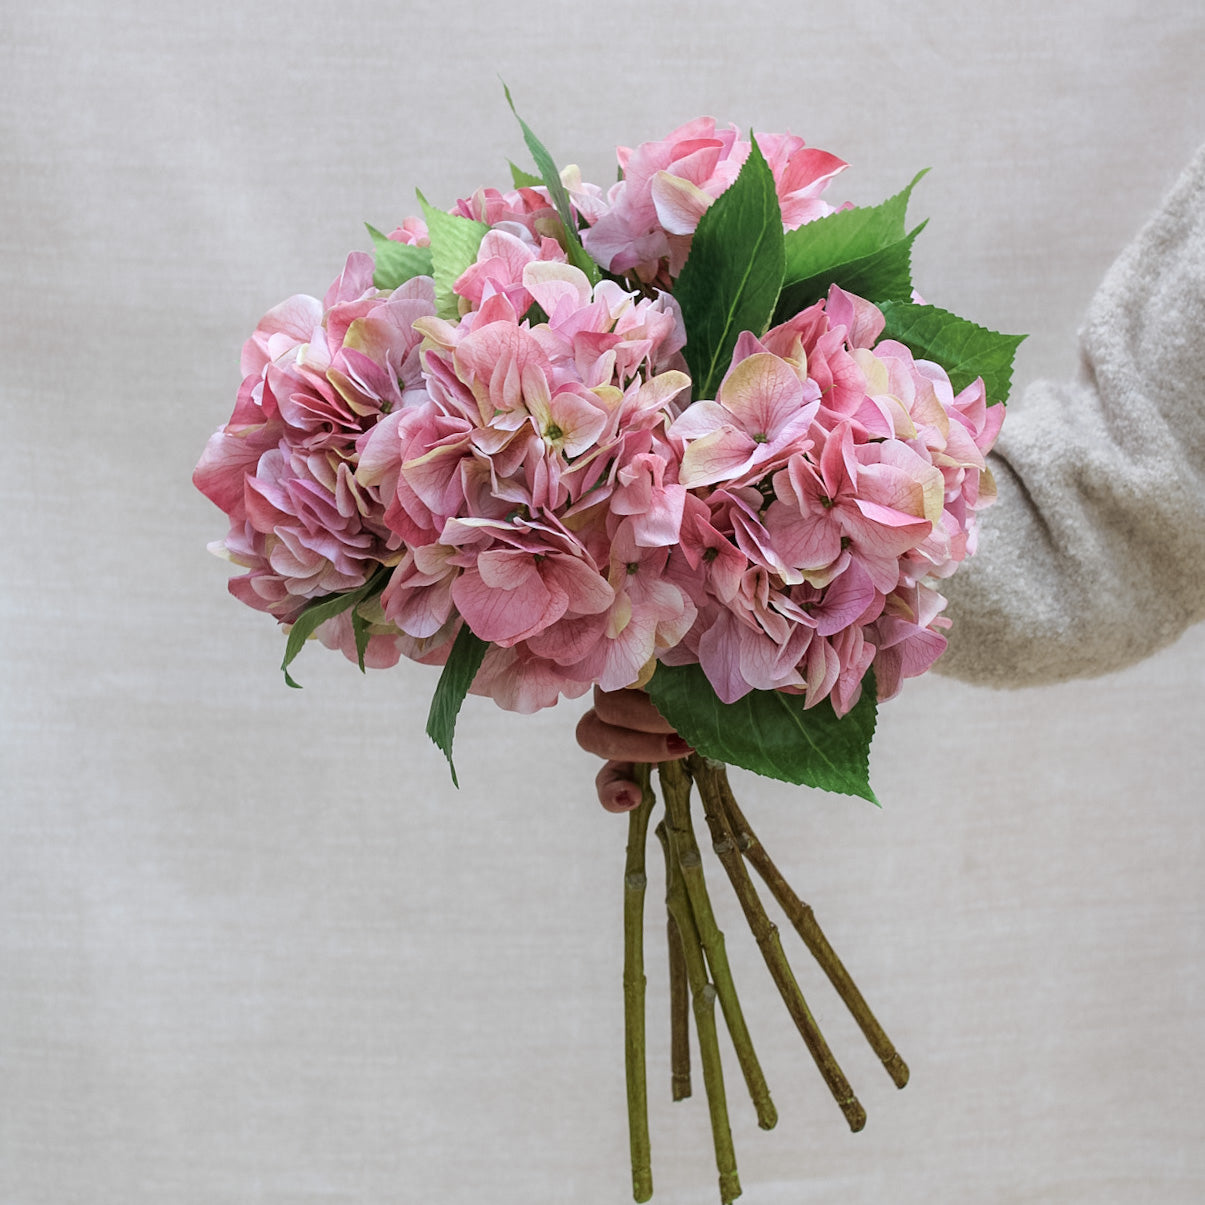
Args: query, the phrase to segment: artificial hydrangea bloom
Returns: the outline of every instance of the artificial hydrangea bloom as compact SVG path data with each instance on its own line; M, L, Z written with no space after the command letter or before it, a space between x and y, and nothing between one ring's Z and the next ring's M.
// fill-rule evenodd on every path
M362 586L379 565L393 563L400 555L401 542L384 522L384 510L374 491L356 481L357 440L385 416L419 404L427 397L418 355L421 338L413 324L435 311L432 280L419 276L393 292L381 292L372 285L373 261L364 253L353 253L322 301L302 295L291 298L264 316L242 351L244 378L231 420L211 438L194 474L195 485L230 516L230 532L216 550L249 572L230 581L231 592L245 602L290 623L310 599Z
M705 210L735 181L752 145L739 137L736 127L718 128L714 119L705 116L681 126L664 139L643 143L637 149L618 148L621 178L608 192L605 212L596 205L584 213L591 227L583 233L583 245L599 263L617 274L634 273L640 280L667 283L679 274L690 250L691 238ZM826 152L806 147L802 139L788 134L756 134L756 140L773 173L786 230L834 211L833 207L820 199L820 193L847 164Z
M752 689L802 690L809 708L828 696L840 715L855 704L867 666L875 665L882 699L896 692L902 679L924 671L945 647L939 616L942 599L922 582L946 575L974 548L974 511L993 496L984 458L1000 426L977 381L956 396L942 368L918 360L900 343L876 340L883 327L882 315L868 303L834 287L826 299L758 339L743 335L716 401L699 400L684 410L668 432L680 446L679 480L693 491L680 549L702 579L695 624L667 661L699 661L720 698L731 703Z
M383 521L406 548L382 596L384 616L411 637L432 637L458 615L483 639L516 655L492 659L476 687L524 709L534 696L515 676L538 678L540 699L557 683L574 696L595 680L622 687L634 679L659 648L675 643L695 613L688 593L664 576L665 562L677 538L686 494L664 431L689 380L676 366L683 333L677 308L668 297L644 298L606 280L592 287L583 273L555 257L517 256L502 264L498 245L484 242L476 260L454 287L474 305L482 266L494 275L482 286L479 306L455 324L431 317L419 320L429 400L384 418L360 441L357 481L382 499ZM532 324L521 315L534 302L548 321Z
M512 710L532 711L599 685L609 691L646 680L655 662L700 664L721 700L732 702L754 689L801 693L808 708L828 698L839 715L854 707L871 666L882 699L928 667L945 646L942 596L933 587L975 549L976 511L995 497L986 459L1003 419L978 380L956 394L944 370L883 336L885 317L872 303L840 289L766 332L742 332L714 397L694 397L682 352L687 333L671 290L703 213L734 181L752 148L735 129L701 117L658 141L619 151L622 179L605 193L569 167L561 174L588 252L611 274L594 283L571 261L561 220L544 187L476 191L452 211L489 228L451 289L459 305L453 319L437 317L433 280L418 276L392 291L374 288L372 257L354 252L322 300L296 295L267 313L243 348L243 380L230 421L211 438L193 479L231 520L219 551L247 570L229 584L240 599L291 624L310 601L380 584L357 609L362 651L348 610L318 627L321 641L375 667L407 659L441 665L464 625L491 646L472 688ZM820 194L846 164L790 134L755 134L775 184L786 230L834 211ZM430 246L427 223L409 217L387 237L413 247Z

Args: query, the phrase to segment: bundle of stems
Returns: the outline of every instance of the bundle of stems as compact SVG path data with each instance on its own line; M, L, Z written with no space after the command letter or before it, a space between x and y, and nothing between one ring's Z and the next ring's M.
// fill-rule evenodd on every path
M693 1011L723 1205L730 1205L741 1193L728 1115L715 1012L717 1000L760 1125L772 1129L778 1119L742 1013L704 880L702 861L691 818L692 783L697 789L713 848L730 881L775 985L832 1095L852 1131L863 1128L867 1116L818 1027L786 959L777 928L766 913L747 867L752 866L843 1000L897 1087L907 1084L907 1068L818 925L812 911L791 889L757 838L733 796L724 765L696 755L657 766L664 813L654 830L663 848L665 863L671 1033L671 1093L675 1102L691 1095L689 1019ZM649 766L638 767L643 793L641 805L630 814L624 892L624 975L626 1072L633 1194L637 1203L651 1199L652 1187L645 1057L645 983L643 945L647 833L656 803Z

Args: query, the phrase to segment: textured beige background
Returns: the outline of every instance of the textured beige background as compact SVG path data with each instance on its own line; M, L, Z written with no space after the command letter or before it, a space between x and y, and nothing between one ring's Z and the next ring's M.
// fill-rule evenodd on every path
M434 674L415 666L368 676L316 647L297 666L304 692L282 687L279 633L224 594L224 567L203 552L222 518L188 483L193 462L232 404L240 343L265 309L293 291L322 292L368 221L386 227L412 210L415 185L445 205L524 155L497 74L556 155L606 179L614 144L654 137L698 113L796 133L851 160L840 195L875 202L930 164L914 204L932 219L916 255L923 293L999 329L1028 331L1017 379L1073 371L1075 326L1098 278L1205 137L1205 12L1198 3L805 3L587 4L411 6L375 3L5 0L0 7L0 335L5 365L0 475L4 538L0 850L0 1204L7 1205L623 1202L628 1196L621 1054L619 907L624 826L592 803L590 761L571 744L577 707L517 718L474 699L461 719L458 794L421 730ZM1149 662L1106 679L1007 695L926 679L883 710L872 765L883 809L740 777L745 805L829 931L915 1073L899 1095L800 951L800 979L871 1115L866 1131L851 1137L811 1066L730 906L730 946L782 1119L764 1136L732 1085L738 1153L748 1204L1195 1202L1205 1198L1203 828L1205 629ZM660 959L650 969L655 1201L680 1205L715 1200L703 1099L668 1106Z

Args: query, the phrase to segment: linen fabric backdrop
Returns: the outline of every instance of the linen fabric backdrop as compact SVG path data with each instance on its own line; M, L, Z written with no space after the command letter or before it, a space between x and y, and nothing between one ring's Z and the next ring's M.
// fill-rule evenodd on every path
M294 668L304 690L284 688L276 624L226 595L227 566L204 552L225 521L189 484L193 463L234 402L240 345L263 312L290 293L322 294L348 252L416 210L415 187L443 206L529 161L498 77L555 156L602 183L614 177L614 146L658 137L701 112L763 130L790 130L852 163L830 195L873 204L928 166L912 214L931 219L915 250L915 280L927 298L1000 330L1025 333L1015 383L1075 373L1077 324L1104 270L1158 204L1205 135L1205 9L1197 2L784 3L403 5L154 0L5 2L0 56L4 570L0 836L0 1201L5 1205L621 1202L630 1199L623 1072L620 909L626 824L594 803L592 761L572 741L582 702L522 718L472 698L458 726L459 793L422 728L437 672L409 664L363 677L338 655L311 645ZM776 1132L758 1132L733 1062L726 1063L738 1161L748 1204L1195 1202L1205 1198L1202 826L1204 629L1125 673L1038 690L994 692L928 676L881 710L871 769L882 807L736 774L737 793L914 1071L897 1093L801 944L783 933L806 995L870 1115L865 1131L851 1136L777 998L717 865L709 875L752 1030L781 1114ZM653 1172L659 1205L717 1199L704 1094L670 1105L660 880L654 869L647 906Z

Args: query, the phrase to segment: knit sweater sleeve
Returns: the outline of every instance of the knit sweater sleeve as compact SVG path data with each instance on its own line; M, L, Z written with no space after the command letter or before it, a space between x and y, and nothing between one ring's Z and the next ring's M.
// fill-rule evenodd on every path
M1201 149L1155 216L1114 264L1091 303L1081 334L1081 366L1075 382L1035 382L1006 422L991 463L1000 494L997 503L983 513L978 553L941 587L949 599L950 643L934 670L962 679L998 686L1023 686L1097 675L1135 663L1175 640L1190 625L1205 618L1205 147Z

